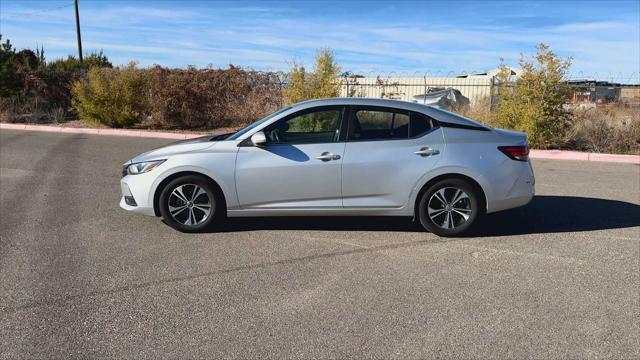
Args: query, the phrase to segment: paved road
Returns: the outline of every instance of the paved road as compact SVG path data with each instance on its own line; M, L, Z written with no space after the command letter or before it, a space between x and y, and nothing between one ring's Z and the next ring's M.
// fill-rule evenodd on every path
M534 161L538 195L528 207L490 216L473 237L445 240L421 231L410 220L377 218L247 219L231 221L224 232L192 235L177 233L157 219L129 214L118 208L120 163L145 150L167 142L163 140L13 131L1 131L0 136L1 227L0 232L0 358L103 357L188 357L413 358L436 357L483 358L638 358L640 352L640 169L637 165L563 161Z

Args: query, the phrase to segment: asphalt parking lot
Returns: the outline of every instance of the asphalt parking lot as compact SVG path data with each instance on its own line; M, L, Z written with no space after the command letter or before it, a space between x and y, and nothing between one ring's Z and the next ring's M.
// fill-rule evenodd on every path
M194 235L177 233L157 219L130 214L118 208L121 163L141 152L163 144L168 140L2 130L0 134L0 358L120 357L365 358L638 358L640 354L640 169L639 165L590 162L533 160L538 196L527 207L488 216L469 238L443 239L422 231L409 219L377 218L288 218L231 220L221 232Z

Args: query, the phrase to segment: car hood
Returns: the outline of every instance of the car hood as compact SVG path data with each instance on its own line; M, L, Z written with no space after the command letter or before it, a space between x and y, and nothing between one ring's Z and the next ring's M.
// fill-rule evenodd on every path
M172 155L183 153L199 151L215 146L219 141L214 140L220 135L207 135L201 137L174 142L169 144L146 152L141 154L126 162L125 164L135 163L144 161L164 159L165 158Z

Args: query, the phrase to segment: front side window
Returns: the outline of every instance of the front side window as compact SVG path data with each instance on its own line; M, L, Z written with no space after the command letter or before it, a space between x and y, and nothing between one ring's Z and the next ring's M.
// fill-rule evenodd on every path
M267 139L267 143L278 144L328 143L337 141L338 131L342 115L342 110L337 108L335 109L325 109L305 111L293 115L283 120L279 121L265 130L265 134Z
M365 109L356 109L353 114L352 121L352 125L350 129L350 139L355 140L373 140L396 139L407 139L409 136L409 117L408 113L401 110L394 111Z
M241 136L258 126L266 122L276 116L292 108L290 107L285 107L275 112L270 114L263 118L251 124L226 138L226 140L236 140Z

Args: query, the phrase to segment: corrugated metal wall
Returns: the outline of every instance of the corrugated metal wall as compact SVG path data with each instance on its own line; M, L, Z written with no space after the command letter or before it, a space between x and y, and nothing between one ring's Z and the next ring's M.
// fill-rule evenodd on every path
M430 88L453 88L458 90L474 104L483 99L489 98L493 93L493 78L489 77L474 77L464 78L442 77L390 77L386 78L380 77L367 77L363 78L341 78L341 96L367 97L370 98L390 98L411 101L414 96L427 93Z

